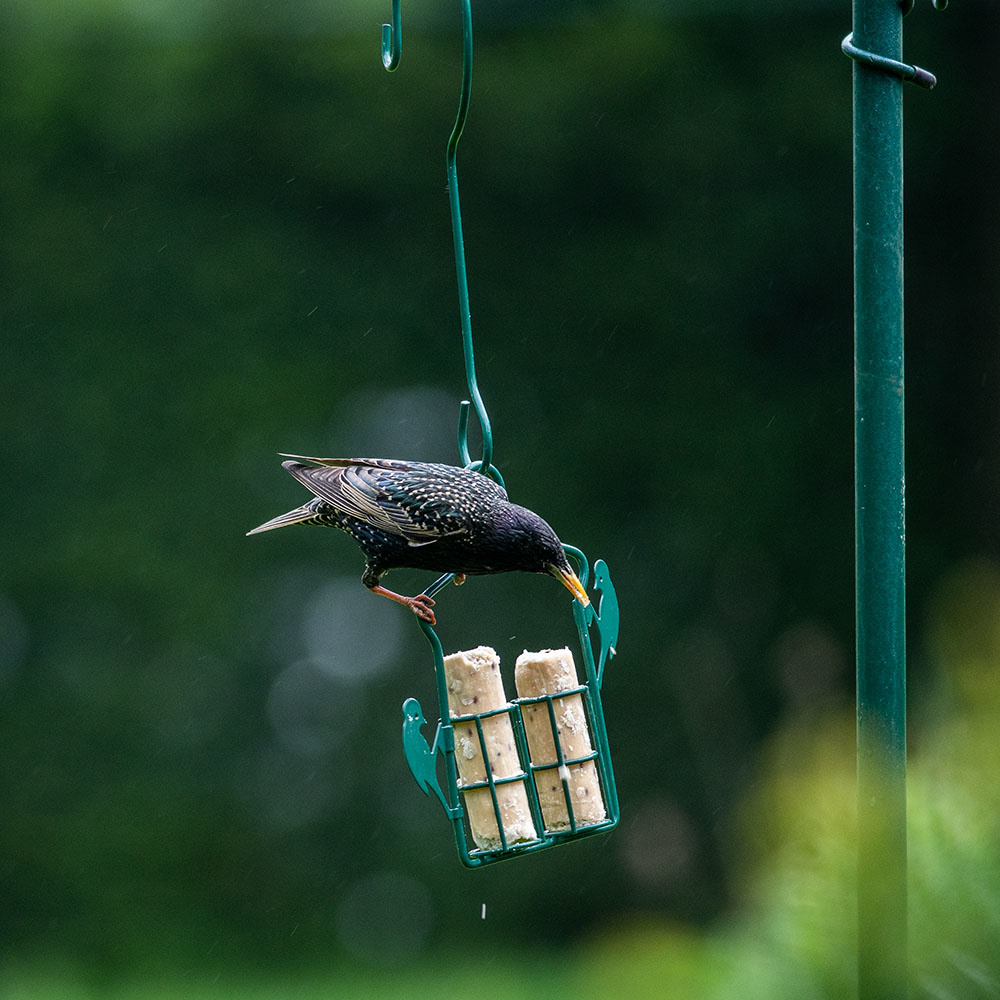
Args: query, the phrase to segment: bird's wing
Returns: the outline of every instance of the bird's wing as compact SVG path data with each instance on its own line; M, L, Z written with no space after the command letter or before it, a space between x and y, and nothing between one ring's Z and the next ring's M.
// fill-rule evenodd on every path
M364 458L328 458L312 457L280 452L280 457L296 460L300 462L321 466L344 468L351 466L366 466L376 468L406 468L411 467L413 463L396 460Z
M282 464L290 473L317 496L343 513L389 533L404 538L413 545L422 545L468 531L476 515L476 505L507 498L501 487L479 474L471 475L459 484L454 481L457 470L445 466L384 460L352 459L307 459L318 464L309 467L293 460Z

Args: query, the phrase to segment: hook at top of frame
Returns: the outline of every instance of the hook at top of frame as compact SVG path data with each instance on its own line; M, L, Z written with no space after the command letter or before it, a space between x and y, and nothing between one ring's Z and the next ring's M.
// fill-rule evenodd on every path
M385 69L391 72L397 68L401 54L401 0L392 0L392 24L382 24L382 61Z

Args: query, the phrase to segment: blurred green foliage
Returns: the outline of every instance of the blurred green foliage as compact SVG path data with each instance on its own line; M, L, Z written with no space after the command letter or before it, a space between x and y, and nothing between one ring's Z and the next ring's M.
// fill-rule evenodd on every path
M302 529L246 540L242 532L302 499L274 453L369 454L453 461L456 408L464 390L442 160L457 98L459 46L447 23L412 12L400 71L384 74L367 14L337 34L281 29L233 5L193 32L162 37L122 19L82 20L56 38L3 14L0 311L4 557L0 566L0 942L11 992L21 969L67 969L101 995L138 976L280 975L337 962L405 971L461 944L502 967L516 945L576 947L551 959L593 983L634 982L634 995L689 981L688 996L769 995L793 981L796 996L843 996L852 976L850 893L852 568L850 66L838 50L848 12L808 9L780 15L666 18L589 4L559 24L492 17L478 34L472 113L459 158L479 378L496 431L496 459L514 498L544 513L565 540L609 561L623 605L623 637L604 690L624 821L614 835L473 874L460 869L443 818L410 781L399 747L400 703L411 694L432 706L431 660L417 628L360 587L361 556L342 535ZM995 2L909 17L907 49L942 80L936 92L907 94L908 386L914 924L917 978L933 996L997 974L986 940L998 918L990 723L996 720L995 651L968 641L989 631L999 587L986 561L971 576L948 574L964 557L997 554L996 222L997 121L980 53L997 34ZM503 656L570 641L572 619L551 580L497 577L441 596L441 639L452 649L489 641Z

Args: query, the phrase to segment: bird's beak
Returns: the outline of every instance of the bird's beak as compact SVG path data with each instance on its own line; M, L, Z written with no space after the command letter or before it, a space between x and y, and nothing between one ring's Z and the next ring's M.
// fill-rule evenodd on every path
M563 584L574 596L577 601L584 607L589 606L590 600L585 589L576 574L569 568L554 567L554 573Z

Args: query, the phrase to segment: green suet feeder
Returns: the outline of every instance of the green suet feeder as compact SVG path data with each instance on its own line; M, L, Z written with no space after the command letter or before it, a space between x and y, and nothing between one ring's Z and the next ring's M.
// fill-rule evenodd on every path
M417 783L426 794L434 793L450 819L460 857L467 866L475 867L532 852L614 828L620 816L601 699L604 668L614 655L619 621L617 597L604 560L594 563L594 585L601 593L598 610L572 602L585 676L581 683L569 648L521 654L514 674L519 697L507 701L496 654L489 646L445 656L433 626L419 622L433 649L440 718L431 744L420 731L426 720L419 702L411 697L404 702L402 732L404 754ZM590 579L586 558L577 548L565 546L585 587ZM438 779L438 754L444 756L444 788ZM451 579L445 576L427 593L433 593Z

